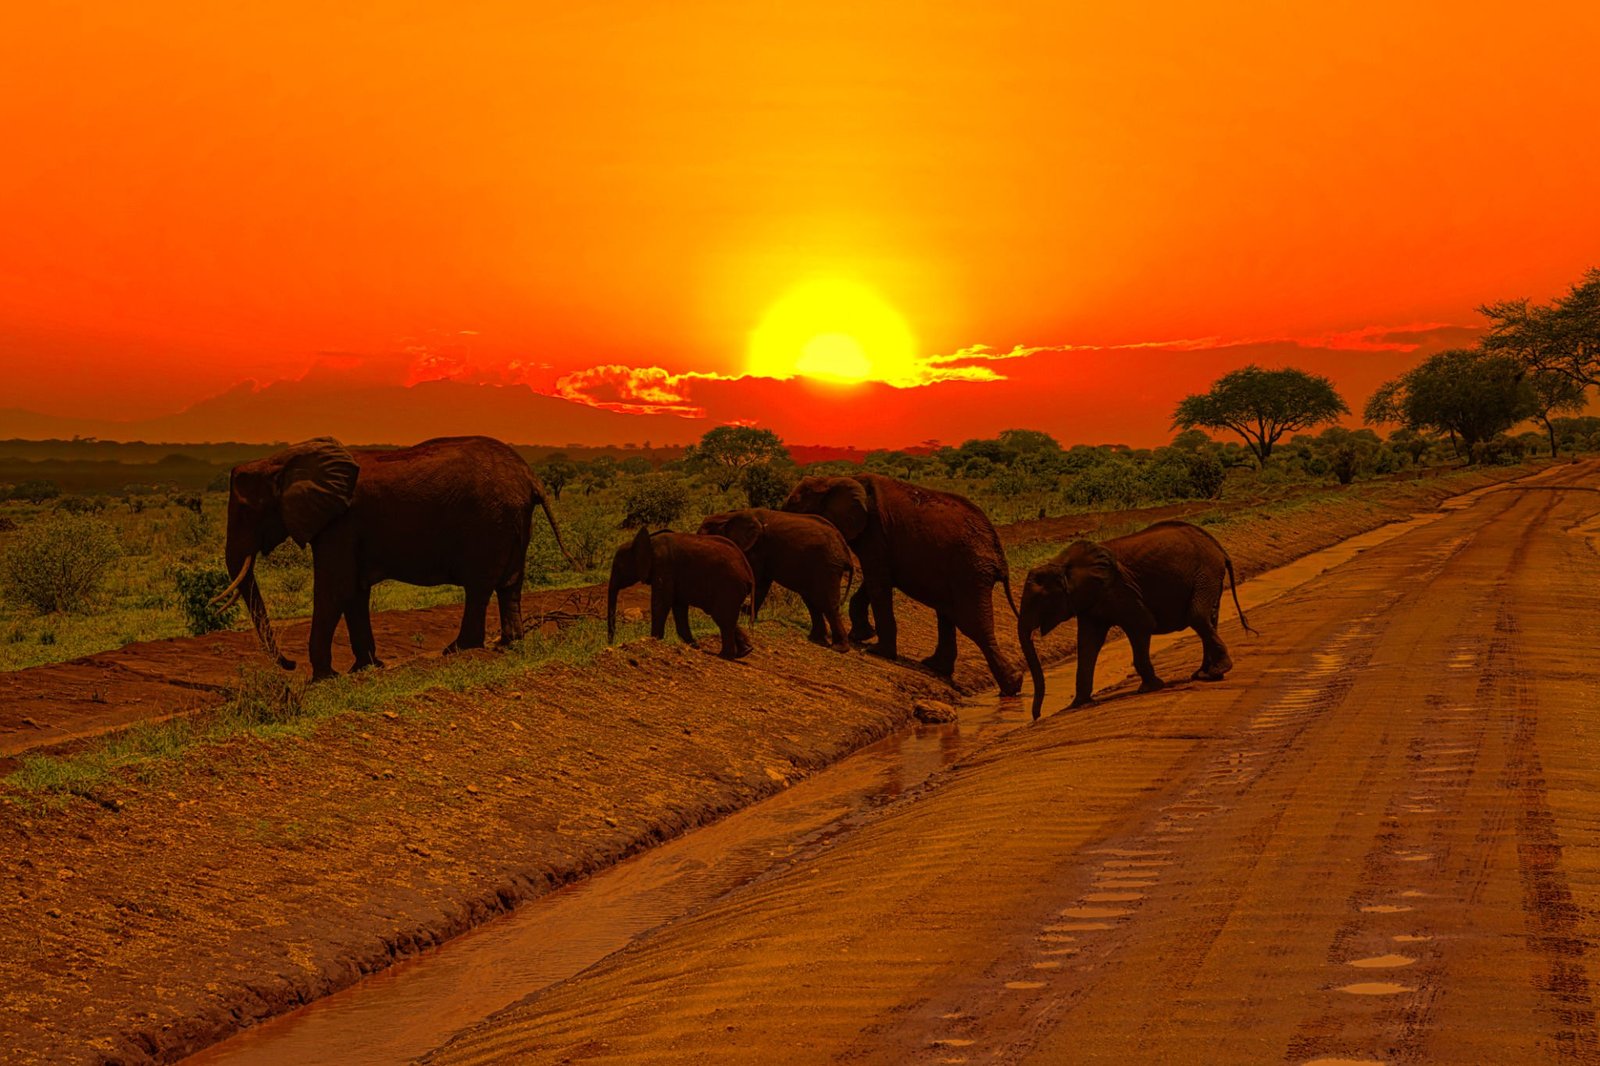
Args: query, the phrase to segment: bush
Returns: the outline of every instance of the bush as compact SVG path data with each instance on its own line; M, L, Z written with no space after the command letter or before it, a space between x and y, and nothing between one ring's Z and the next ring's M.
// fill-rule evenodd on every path
M240 666L235 682L228 690L229 699L227 709L249 724L278 724L292 721L302 713L305 682L299 674L260 662L251 662Z
M1148 497L1148 487L1137 468L1130 462L1123 460L1112 460L1084 470L1076 476L1068 479L1064 495L1069 504L1080 507L1095 507L1099 506L1126 507L1136 505Z
M218 569L184 569L177 570L175 578L179 602L190 633L197 636L229 628L238 610L237 602L220 612L209 602L231 583L226 571Z
M78 515L98 512L103 510L105 506L103 498L73 495L60 498L56 504L57 509L70 514Z
M17 485L11 492L11 498L37 504L60 496L60 488L51 480L30 480Z
M15 534L0 564L0 587L8 599L41 613L80 610L88 606L114 561L123 554L114 528L102 519L68 514L57 514L28 523Z
M630 529L642 526L658 528L668 527L677 520L687 506L689 495L687 485L679 478L669 474L658 473L639 477L626 491L623 498L624 516L622 526Z
M760 463L746 468L742 476L742 486L746 494L749 506L753 508L780 508L795 484L790 471L772 463Z

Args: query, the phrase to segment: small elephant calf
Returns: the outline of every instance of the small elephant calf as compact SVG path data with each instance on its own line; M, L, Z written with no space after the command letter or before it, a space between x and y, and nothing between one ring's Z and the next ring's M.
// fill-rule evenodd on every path
M614 640L617 601L620 590L645 581L651 587L651 636L663 640L667 615L671 611L679 638L688 645L697 645L687 619L689 606L703 609L719 627L723 659L739 659L750 653L753 647L748 633L737 624L746 599L752 596L755 578L741 548L723 536L640 530L632 543L618 550L613 559L608 590L608 640ZM755 605L751 598L751 623L755 621Z

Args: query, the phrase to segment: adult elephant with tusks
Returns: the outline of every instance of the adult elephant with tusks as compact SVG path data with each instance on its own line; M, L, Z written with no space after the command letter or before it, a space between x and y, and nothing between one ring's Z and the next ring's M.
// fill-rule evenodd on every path
M1002 585L1014 613L1007 562L994 526L975 504L963 497L881 475L861 474L852 476L803 478L782 506L785 511L820 515L832 521L861 561L861 588L849 603L852 642L878 637L870 653L893 659L899 652L892 594L897 589L935 610L938 630L937 646L923 663L946 678L954 673L958 630L979 646L1003 697L1020 693L1021 672L999 652L994 629L992 594L996 581Z
M1071 709L1092 703L1095 663L1111 627L1121 627L1128 638L1143 693L1164 687L1150 660L1151 635L1193 628L1202 641L1203 659L1192 679L1220 682L1234 664L1217 631L1224 577L1233 585L1233 599L1244 629L1253 633L1239 605L1231 557L1209 533L1189 523L1166 520L1133 534L1098 543L1077 540L1054 559L1031 569L1025 582L1018 620L1018 637L1034 683L1032 715L1038 719L1045 696L1045 680L1033 633L1048 634L1059 624L1075 617L1078 621L1076 690Z
M463 586L466 601L459 632L444 653L483 647L488 598L497 597L501 646L523 636L520 602L534 507L542 507L561 550L571 563L541 483L511 446L489 437L436 438L402 450L351 452L330 436L303 441L270 456L233 467L230 480L225 559L232 582L216 600L226 606L242 597L262 645L287 670L296 665L280 653L252 568L256 561L290 538L313 554L313 602L309 654L314 680L332 676L331 644L339 619L344 618L357 670L380 664L369 618L371 586L387 578L424 586L450 584Z

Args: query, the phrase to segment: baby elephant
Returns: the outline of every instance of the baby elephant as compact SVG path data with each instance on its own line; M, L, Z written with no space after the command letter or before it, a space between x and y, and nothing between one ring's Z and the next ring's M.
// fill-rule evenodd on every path
M608 590L608 640L614 640L617 601L620 590L645 581L651 586L651 636L663 639L667 615L671 611L677 634L685 644L696 645L687 617L690 606L704 610L719 627L722 645L721 658L740 659L753 649L749 636L738 624L741 608L755 586L751 568L740 548L725 537L641 529L632 543L618 550L613 559ZM753 625L756 611L752 600L751 619Z
M1100 544L1079 540L1051 561L1033 568L1028 575L1019 612L1018 637L1033 679L1033 718L1038 719L1045 694L1044 674L1034 644L1033 631L1045 634L1073 616L1078 620L1076 689L1072 709L1092 703L1095 662L1111 627L1121 627L1129 640L1143 693L1164 685L1153 669L1149 652L1151 635L1193 628L1203 643L1203 660L1193 679L1219 681L1232 667L1232 660L1217 631L1224 574L1234 582L1233 565L1225 550L1209 533L1187 522L1167 521ZM1243 627L1253 633L1239 606L1235 582L1232 595Z
M712 515L702 522L699 533L725 536L744 551L755 577L754 610L760 610L774 582L799 594L811 615L810 641L832 645L836 651L847 651L849 646L840 613L842 581L847 589L854 572L851 552L838 528L823 517L754 508Z

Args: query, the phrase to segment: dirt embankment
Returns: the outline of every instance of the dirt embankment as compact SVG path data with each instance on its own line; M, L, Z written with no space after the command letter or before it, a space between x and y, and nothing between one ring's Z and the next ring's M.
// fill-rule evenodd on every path
M757 632L758 653L736 665L696 651L644 641L608 651L588 665L546 664L512 684L460 693L437 690L377 712L332 718L309 738L237 738L122 777L98 793L105 806L75 801L58 810L27 810L10 803L0 831L0 866L13 888L0 901L0 1042L17 1062L166 1062L462 931L499 911L758 798L903 724L916 695L950 695L949 687L912 668L810 646L793 631L767 623ZM1235 515L1212 525L1245 574L1261 570L1511 474L1494 470L1434 481L1385 485L1318 504ZM903 645L912 656L932 649L932 614L906 604ZM969 645L962 654L957 687L979 691L989 679Z

